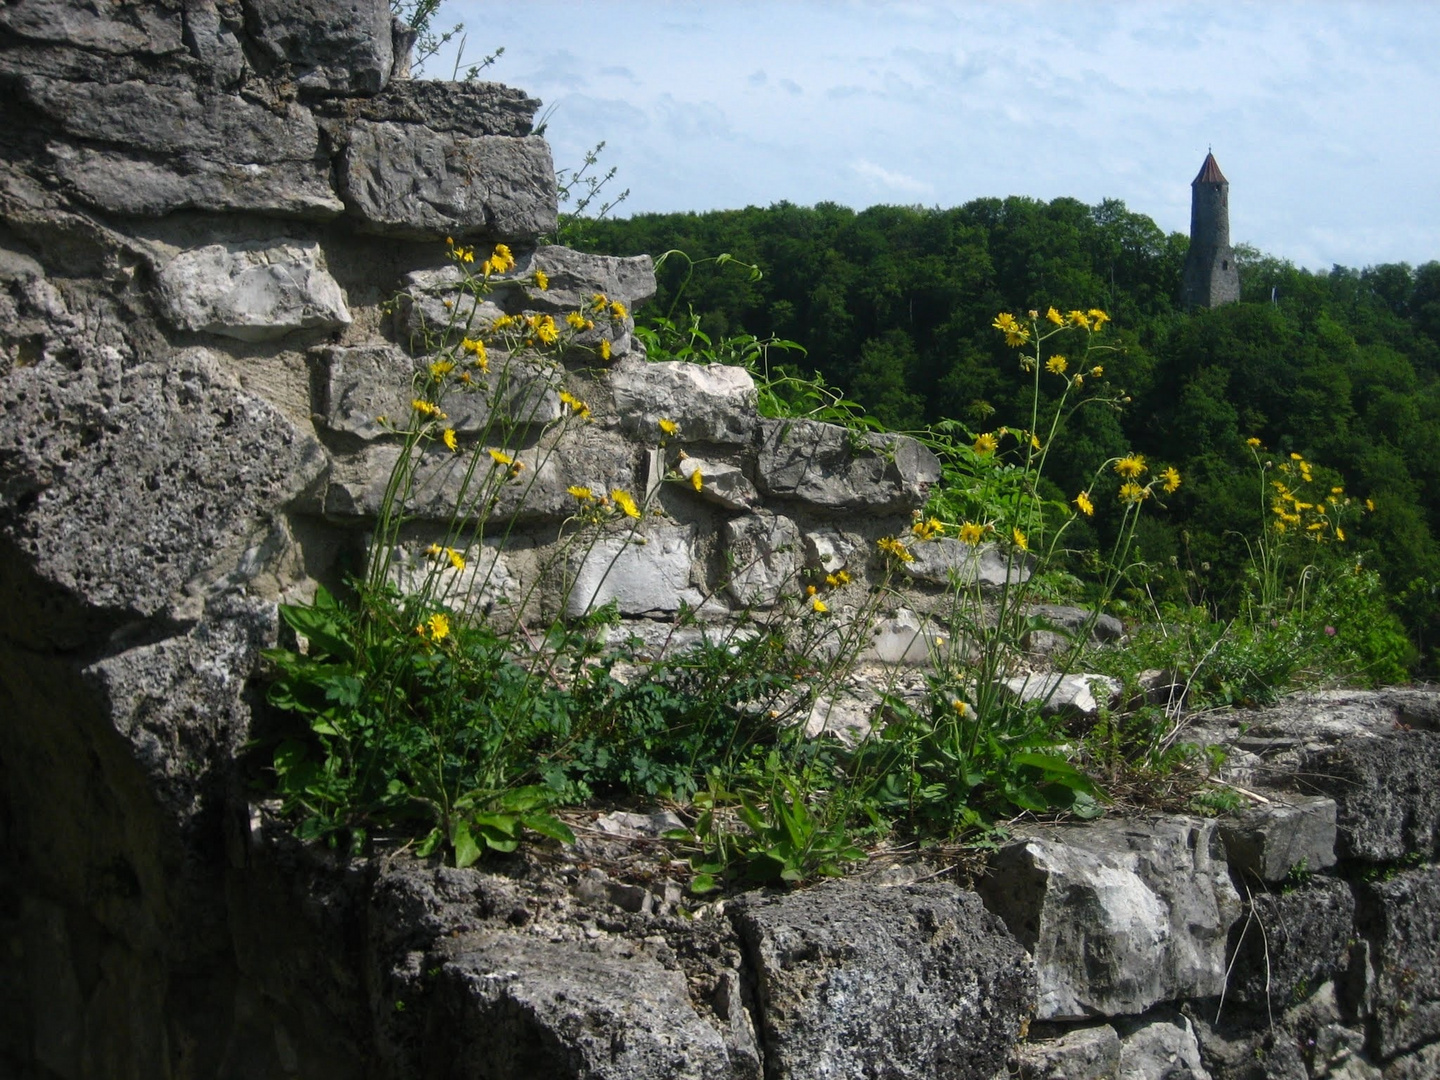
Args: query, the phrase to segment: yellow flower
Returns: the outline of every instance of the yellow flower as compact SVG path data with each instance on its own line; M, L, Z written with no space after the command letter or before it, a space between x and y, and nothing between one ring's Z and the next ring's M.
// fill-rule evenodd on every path
M936 518L932 517L927 521L916 521L912 527L912 533L922 540L928 540L934 537L944 535L944 524Z
M959 533L960 541L970 546L978 546L982 541L985 534L985 527L979 523L971 522L965 522L960 526Z
M994 434L990 433L983 433L974 439L973 449L977 454L986 455L993 453L998 449L998 441Z
M1251 437L1246 439L1246 445L1252 449L1261 447L1261 440L1257 437Z
M602 339L599 343L599 352L601 359L607 361L611 358L612 352L612 348L610 342L606 339Z
M620 489L613 489L610 496L614 501L628 517L637 519L641 517L640 510L631 495Z
M813 610L818 613L824 613L828 611L828 606L818 596L811 599L811 606Z
M851 576L844 569L838 571L835 576L841 585L848 584L851 580Z
M1115 472L1122 477L1131 480L1138 478L1146 471L1145 461L1143 455L1128 455L1116 461L1114 465Z
M442 440L445 446L453 452L458 452L458 444L455 430L447 427L442 433Z
M834 574L827 574L825 580L827 585L832 588L837 588L840 584L838 577Z
M1072 326L1090 329L1090 319L1084 311L1077 310L1073 310L1068 313L1067 318L1068 323Z
M1166 467L1160 474L1163 484L1163 489L1166 494L1170 494L1177 490L1181 483L1181 479L1180 475L1176 469L1172 467Z
M429 369L431 376L437 380L442 378L454 370L455 366L453 362L446 360L440 360L430 364Z
M1104 369L1102 365L1097 365L1091 368L1090 376L1097 379L1103 377Z
M567 492L573 497L583 502L595 499L593 493L588 487L575 485L567 488Z
M1290 459L1293 461L1299 462L1304 460L1302 455L1296 452L1292 452L1290 455Z
M886 537L877 540L877 546L880 550L897 558L904 562L912 562L914 557L899 540L893 537Z
M697 468L691 475L690 482L693 488L697 493L703 490L703 476L701 470Z
M592 307L597 311L603 309L609 302L607 297L601 293L596 293L592 295Z
M658 421L658 425L662 432L667 436L675 436L678 432L679 428L677 423L672 420L662 418Z
M1094 507L1088 492L1082 491L1073 500L1078 510L1086 516L1093 516L1094 511Z
M1012 530L1012 538L1016 546L1024 551L1028 551L1028 540L1024 532L1017 527Z
M1330 491L1332 495L1340 495L1344 493L1343 487L1336 486L1331 488Z
M1373 499L1367 498L1364 504L1368 512L1374 512L1376 507Z
M1149 496L1149 492L1147 488L1142 487L1133 481L1127 481L1120 487L1119 497L1122 502L1131 503L1139 503Z
M991 326L1004 333L1007 346L1018 347L1023 345L1029 340L1030 330L1018 323L1014 316L1007 312L1001 312Z
M1110 321L1110 317L1102 309L1090 309L1088 313L1092 322L1092 329L1097 332L1100 331L1105 323Z
M1083 386L1084 378L1082 374L1077 373L1071 380L1071 387L1077 389Z
M1335 535L1338 541L1345 542L1346 538L1343 528L1337 526L1335 530Z
M413 410L423 416L428 416L443 420L446 416L435 404L423 399L412 399L412 406Z
M805 591L807 596L811 597L815 596L818 590L815 585L807 585Z
M586 319L578 311L571 311L566 316L566 321L569 326L578 331L585 330Z
M499 450L492 448L488 448L488 453L496 464L506 466L510 466L514 464L514 459L510 456Z
M548 277L543 270L535 269L534 276L535 283L540 290L544 291L548 290L549 281Z
M459 571L464 569L466 565L466 561L461 553L454 549L448 547L444 549L447 557L455 570Z
M1063 375L1066 371L1068 367L1068 363L1065 357L1057 354L1048 359L1045 364L1047 371L1059 375Z
M536 321L534 327L536 334L543 343L551 345L557 341L559 336L558 329L552 316L546 315Z
M498 269L507 271L515 267L515 260L509 247L502 243L495 246L491 259Z
M1055 307L1050 306L1045 314L1045 318L1050 322L1056 325L1063 325L1065 319Z
M431 639L438 642L450 634L450 626L448 618L444 613L436 613L430 617L427 623Z
M625 305L621 302L617 300L610 303L609 308L612 319L617 320L622 320L627 317L628 313Z
M438 543L431 543L425 550L425 554L432 556L438 556L442 554L444 550Z
M497 331L503 330L521 321L518 317L506 314L498 317L492 322L492 330Z

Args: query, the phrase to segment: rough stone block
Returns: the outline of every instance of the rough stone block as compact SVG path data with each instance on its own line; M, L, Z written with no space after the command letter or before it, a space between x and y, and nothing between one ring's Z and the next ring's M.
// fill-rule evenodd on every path
M92 6L75 4L74 0L26 0L22 3L12 3L0 8L0 27L23 39L52 45L62 43L111 56L123 56L135 53L162 55L180 52L184 49L182 38L184 22L179 3Z
M657 441L664 437L658 425L663 418L678 426L676 441L748 444L754 432L756 392L752 376L742 368L722 365L700 365L681 362L650 363L641 359L627 358L612 369L610 383L617 411L625 430L643 441Z
M1163 1001L1219 995L1225 983L1227 934L1241 907L1227 873L1213 821L1174 816L1134 823L1119 821L1049 830L1008 845L992 859L990 873L977 884L983 898L1034 956L1040 981L1039 1019L1080 1019L1097 1014L1116 1016L1141 1013Z
M417 239L482 236L491 240L529 242L556 227L555 171L548 146L540 137L459 136L414 125L358 121L351 127L339 167L340 192L348 210L371 231Z
M722 527L729 579L725 589L738 604L766 607L774 604L785 590L796 596L801 592L799 573L801 565L798 527L786 516L763 512L725 522Z
M1348 962L1348 944L1354 934L1356 904L1349 885L1331 878L1317 877L1283 894L1256 893L1252 897L1250 912L1230 929L1232 965L1226 999L1279 1012L1302 1000L1326 982L1342 973Z
M908 609L900 608L890 617L879 620L873 630L871 641L862 654L862 658L878 660L882 663L920 665L930 664L945 646L946 640L942 629L928 619Z
M168 320L180 329L212 333L249 342L272 340L296 330L322 330L344 328L352 322L343 291L328 271L323 251L315 242L283 241L215 244L180 253L161 269L158 278L160 301Z
M1004 1061L1033 1002L1034 976L1028 958L974 895L946 885L914 885L891 888L843 882L828 882L802 892L775 897L745 896L732 909L732 918L757 973L766 1075L789 1080L873 1076L935 1080L989 1080Z
M532 134L534 115L542 103L521 90L498 83L483 81L463 82L408 78L391 80L377 96L317 103L316 112L322 116L341 121L360 119L370 121L422 125L436 131L474 137L486 135L520 137Z
M1117 1075L1120 1064L1121 1042L1116 1030L1107 1023L1068 1030L1052 1038L1032 1038L1017 1049L1016 1058L1020 1076L1028 1080L1110 1080Z
M1155 1019L1136 1025L1126 1025L1121 1039L1117 1075L1128 1080L1211 1080L1210 1074L1203 1065L1198 1042L1191 1022L1183 1016L1176 1015L1167 1019Z
M1287 796L1249 811L1239 818L1223 821L1221 828L1229 862L1234 869L1269 883L1283 882L1293 869L1317 871L1336 865L1336 801L1326 797Z
M806 420L766 420L761 422L761 445L758 463L758 486L765 495L802 501L830 510L864 509L874 513L906 512L923 506L929 486L940 478L940 465L934 454L914 439L903 436L856 433L835 425Z
M569 589L564 606L565 614L574 618L614 600L623 615L674 614L683 603L697 609L705 598L692 582L695 558L693 527L669 526L651 522L638 536L606 536L572 556L569 568Z
M1432 857L1440 852L1440 732L1393 728L1376 736L1367 732L1305 755L1300 774L1309 789L1331 796L1337 804L1338 848L1341 856L1381 862L1397 860L1413 852Z
M538 311L560 315L589 306L596 292L613 301L621 301L631 311L654 296L656 289L653 261L649 255L622 257L584 253L560 246L541 246L527 259L522 259L515 271L524 274L540 269L548 276L548 289L540 290L532 286L525 286L527 305Z
M1007 581L1013 585L1029 579L1032 561L1023 555L1009 560L995 545L973 546L948 537L938 537L932 540L915 542L906 545L914 560L903 565L905 574L916 580L949 587L964 588L977 584L987 590L999 590Z
M1369 1000L1372 1004L1376 1049L1384 1059L1440 1040L1440 866L1401 872L1389 880L1361 887L1359 923L1361 932L1369 943Z
M1386 1065L1382 1073L1383 1080L1431 1080L1440 1075L1440 1043L1434 1043L1410 1053L1400 1055Z
M680 460L679 467L680 475L687 481L692 481L695 474L700 473L702 486L699 490L700 497L727 510L740 511L752 509L759 505L761 496L738 466L726 462L690 456Z
M324 93L375 95L381 91L390 78L394 63L391 14L388 0L244 0L248 35L256 50L273 63L288 66L291 79L303 90Z
M1092 674L1052 674L1018 676L1007 679L1002 685L1012 695L1026 702L1041 702L1041 711L1048 714L1073 713L1088 717L1096 715L1100 708L1109 706L1118 700L1122 687L1117 681L1107 676Z
M516 935L475 936L456 940L434 981L432 1009L447 1022L433 1025L422 1054L423 1075L441 1077L477 1076L493 1080L530 1080L537 1077L586 1077L592 1080L716 1080L731 1075L729 1055L721 1034L701 1019L690 1002L684 975L643 954L588 952L569 944Z

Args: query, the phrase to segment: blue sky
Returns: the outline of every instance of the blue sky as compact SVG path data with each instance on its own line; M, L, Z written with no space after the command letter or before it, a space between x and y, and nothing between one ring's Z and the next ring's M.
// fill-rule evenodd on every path
M543 99L557 166L577 165L588 147L604 139L603 162L632 193L620 213L831 201L859 208L880 202L951 207L981 196L1118 198L1168 231L1188 231L1190 184L1210 146L1230 182L1232 238L1310 268L1440 259L1440 6L1431 2L1104 3L644 2L502 3L452 0L439 18L466 23L469 55L506 48L490 75Z

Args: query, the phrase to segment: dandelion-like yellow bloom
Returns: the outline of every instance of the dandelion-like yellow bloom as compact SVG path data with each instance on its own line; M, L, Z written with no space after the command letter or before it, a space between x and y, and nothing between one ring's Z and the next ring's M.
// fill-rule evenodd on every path
M426 555L437 557L443 553L444 549L437 543L431 543L425 550Z
M1337 540L1341 542L1346 542L1346 536L1342 527L1337 526L1335 529L1335 535Z
M1056 325L1063 325L1065 319L1055 307L1050 306L1045 314L1045 318L1050 322Z
M464 570L466 565L466 561L461 553L455 549L447 547L445 553L453 568L458 571Z
M560 334L552 316L546 315L536 321L534 327L537 337L547 345L554 345L557 341Z
M818 591L815 585L807 585L805 591L805 592L808 597L812 597L816 595Z
M491 261L496 264L499 269L507 271L515 267L515 260L510 248L502 243L496 245L492 254Z
M1091 377L1097 379L1103 377L1104 373L1104 369L1102 365L1095 365L1090 372Z
M599 354L602 360L608 361L611 357L612 353L612 348L610 342L606 339L602 339L599 343Z
M1142 501L1150 495L1148 489L1131 480L1122 484L1119 493L1119 497L1122 502L1135 504Z
M542 270L536 269L534 273L534 278L536 286L543 291L548 290L549 282L548 275Z
M1002 311L991 325L1004 334L1007 346L1016 347L1024 345L1030 339L1030 330L1019 323L1012 314Z
M636 519L641 517L640 511L635 501L631 495L623 490L618 488L611 491L611 497L614 501L628 517Z
M1072 388L1077 389L1081 388L1083 386L1084 378L1083 374L1076 373L1071 380L1071 384Z
M990 433L983 433L975 438L973 445L973 449L977 454L984 455L988 455L994 453L998 448L998 440L994 434Z
M877 540L877 547L882 551L904 562L911 562L915 559L901 541L893 537L886 537Z
M573 497L583 502L593 500L594 496L591 489L584 486L573 485L567 488L567 492Z
M596 293L592 295L591 301L593 309L597 311L602 310L609 302L607 297L602 293Z
M566 316L566 322L572 328L578 331L584 330L587 321L583 315L576 311L571 311Z
M982 542L986 531L984 525L973 522L963 522L959 529L959 537L960 541L972 547L977 546Z
M1252 449L1261 447L1261 440L1257 437L1251 437L1246 439L1246 445Z
M692 474L690 479L691 485L696 492L701 492L703 489L703 475L700 469L697 468Z
M439 360L430 364L429 369L432 378L441 379L454 370L455 366L453 362L446 360Z
M1028 539L1025 533L1017 527L1012 530L1012 538L1016 547L1023 551L1029 551Z
M626 318L628 314L627 308L622 302L617 300L610 303L609 306L610 315L613 320L622 320Z
M1047 370L1053 374L1062 375L1067 371L1068 365L1067 359L1062 355L1057 354L1051 357L1047 360L1045 365Z
M492 330L497 331L501 331L521 322L520 317L504 314L495 319L492 324Z
M1181 477L1177 470L1173 467L1166 467L1160 474L1163 484L1163 489L1166 494L1170 494L1177 490L1181 483Z
M1344 493L1343 487L1336 486L1331 488L1330 491L1332 495L1340 495Z
M679 428L677 423L672 420L663 418L658 421L658 425L663 434L669 437L675 436L678 432Z
M1134 480L1141 476L1146 470L1145 458L1141 455L1127 455L1117 460L1114 465L1114 471L1123 478Z
M835 576L841 585L848 584L851 580L851 576L844 569L838 571Z
M1300 462L1304 460L1303 455L1296 452L1291 452L1290 457L1291 461Z
M488 453L496 464L504 466L510 466L514 464L514 458L500 450L492 448L488 448Z
M832 588L838 588L840 583L838 577L834 574L827 574L825 580L827 585Z
M427 621L430 640L439 641L450 635L450 624L447 616L442 613L435 613Z
M455 430L452 428L446 428L442 433L442 440L445 446L453 452L458 452L458 442Z
M1094 512L1094 506L1088 492L1082 491L1073 500L1078 510L1086 516L1093 516Z
M1072 310L1067 315L1067 321L1071 326L1087 329L1091 328L1090 318L1084 311L1076 310Z
M1100 309L1090 309L1088 313L1092 323L1092 329L1098 333L1101 329L1106 322L1111 321L1107 313Z
M811 604L812 610L818 613L824 613L828 611L828 607L823 600L817 596L811 599Z
M1364 503L1365 507L1368 512L1374 512L1376 507L1373 499L1367 498Z

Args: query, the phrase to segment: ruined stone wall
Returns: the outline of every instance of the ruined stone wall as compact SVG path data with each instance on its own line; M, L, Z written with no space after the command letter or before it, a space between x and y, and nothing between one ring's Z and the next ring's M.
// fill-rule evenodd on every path
M379 0L148 3L18 0L0 7L0 930L0 1073L22 1077L628 1077L991 1076L1022 1057L1029 1075L1145 1075L1157 1060L1237 1078L1277 1046L1312 1040L1283 1076L1423 1076L1440 1030L1436 873L1439 712L1427 695L1309 703L1298 714L1251 720L1233 758L1236 782L1271 792L1257 820L1228 829L1188 816L1023 837L1002 851L978 894L912 871L691 911L674 882L601 873L652 841L646 816L609 815L556 863L457 872L398 857L346 860L297 844L262 813L247 747L264 736L253 674L279 632L275 606L360 567L396 445L376 416L404 412L423 334L465 304L445 242L511 245L518 263L483 314L565 313L596 291L633 308L654 291L650 260L591 257L543 243L556 217L553 164L531 125L538 102L502 85L418 83L405 79L409 36ZM475 604L532 596L524 617L571 616L613 600L638 634L667 637L682 604L715 624L793 591L803 568L852 576L829 600L837 618L859 609L880 572L873 541L906 528L939 467L914 441L760 418L744 371L646 362L628 316L602 327L613 360L597 364L598 338L492 397L535 429L519 453L528 468L496 509L515 529L487 561ZM576 485L645 493L652 508L636 544L620 533L573 560L557 542ZM917 547L902 605L923 612L972 554L948 540ZM435 539L454 506L454 464L428 459L405 558ZM923 661L931 653L916 615L884 611L871 659ZM558 424L561 386L592 404L592 424ZM456 413L457 435L474 443L486 417ZM1223 989L1238 1026L1206 1026ZM1046 1039L1015 1049L1029 1020Z

